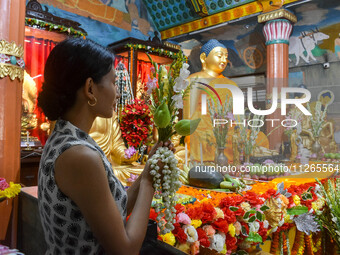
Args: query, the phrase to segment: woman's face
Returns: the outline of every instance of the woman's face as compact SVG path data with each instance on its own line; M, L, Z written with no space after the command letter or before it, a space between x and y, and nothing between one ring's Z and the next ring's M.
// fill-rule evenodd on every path
M112 67L111 71L109 73L105 75L97 85L98 90L99 94L97 99L98 103L98 116L100 117L109 118L113 116L113 112L115 108L117 101L120 96L118 89L118 88L115 83L115 81L116 77L114 68Z

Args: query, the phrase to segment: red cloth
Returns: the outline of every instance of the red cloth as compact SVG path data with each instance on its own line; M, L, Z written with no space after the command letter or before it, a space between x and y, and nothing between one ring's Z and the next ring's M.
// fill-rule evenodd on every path
M38 38L25 36L24 54L25 68L27 73L33 78L37 86L37 94L41 91L43 80L44 68L47 58L52 50L55 46L56 42L49 40ZM45 116L40 108L36 105L34 113L36 114L38 121L38 127L30 131L30 135L37 137L41 142L44 145L47 139L47 133L41 130L40 127L41 124L46 121Z

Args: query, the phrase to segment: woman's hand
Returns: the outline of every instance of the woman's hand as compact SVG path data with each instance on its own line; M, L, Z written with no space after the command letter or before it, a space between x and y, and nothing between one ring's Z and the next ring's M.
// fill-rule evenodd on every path
M152 148L149 153L148 158L150 159L155 153L159 147L169 147L167 148L175 153L176 149L175 150L174 146L170 140L169 140L164 143L162 141L158 141ZM153 178L154 177L150 175L150 165L151 165L148 160L147 162L142 173L142 179L144 179L148 181L152 184ZM164 164L160 159L157 164L160 168L162 170L164 166Z

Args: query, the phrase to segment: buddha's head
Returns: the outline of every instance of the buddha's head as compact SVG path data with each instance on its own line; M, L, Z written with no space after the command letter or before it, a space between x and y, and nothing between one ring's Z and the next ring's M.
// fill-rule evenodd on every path
M214 39L210 39L207 43L203 45L201 49L200 58L202 65L202 71L212 71L218 74L222 73L226 67L228 62L228 51L226 47L218 41Z
M332 96L330 92L328 91L323 93L322 93L319 98L319 100L322 104L324 106L328 105L331 101L332 100Z

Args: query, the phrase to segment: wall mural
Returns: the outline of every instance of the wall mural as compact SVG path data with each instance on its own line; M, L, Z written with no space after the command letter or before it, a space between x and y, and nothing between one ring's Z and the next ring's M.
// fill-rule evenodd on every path
M53 0L38 0L42 5L47 7L50 13L56 16L73 20L79 22L82 28L88 32L88 38L93 40L105 46L116 41L122 40L127 37L134 37L140 39L145 40L154 35L155 28L151 19L142 0L89 0L75 1Z
M288 8L297 15L298 21L294 26L290 40L289 53L289 68L298 67L319 63L332 62L340 60L340 3L335 3L335 1L318 1ZM195 72L199 71L201 67L199 62L195 58L199 60L199 47L210 39L214 38L225 44L229 51L229 67L224 71L224 75L230 77L258 73L264 73L266 69L266 52L265 39L262 32L263 24L258 24L256 16L236 23L204 32L195 34L185 38L178 38L176 41L180 43L185 52L189 57L191 71Z

